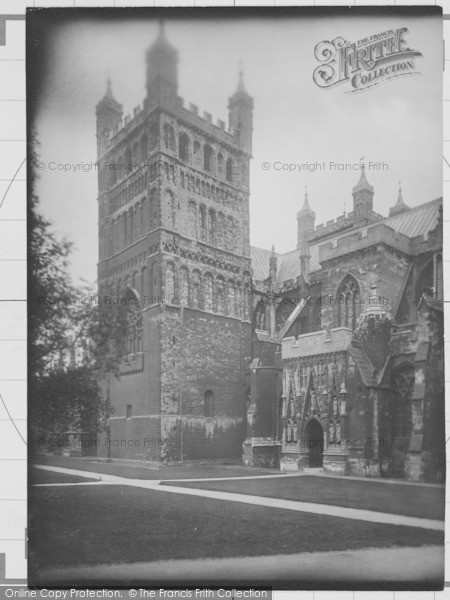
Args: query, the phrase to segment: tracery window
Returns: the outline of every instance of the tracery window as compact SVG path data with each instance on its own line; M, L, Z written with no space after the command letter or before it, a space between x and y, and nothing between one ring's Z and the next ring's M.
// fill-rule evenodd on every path
M125 294L126 304L127 335L125 353L128 354L134 354L142 352L142 331L143 325L141 305L138 297L134 291L130 289L128 289Z
M192 300L192 306L195 308L200 308L200 288L201 276L199 271L194 271L192 275L192 292L191 296Z
M212 167L213 151L210 145L205 145L204 150L204 170L210 172L212 171Z
M219 276L216 281L217 299L217 312L222 314L226 314L226 296L225 283L222 277Z
M346 327L354 330L361 310L361 304L359 286L355 278L350 275L347 275L340 284L336 298L337 314L337 327Z
M188 233L191 237L196 238L197 236L197 213L196 206L195 202L191 200L188 206Z
M174 130L172 126L166 123L163 130L164 132L164 142L165 148L173 152L175 151L175 135Z
M180 296L180 304L186 306L188 305L189 301L189 276L188 271L184 266L180 270L180 280L179 284Z
M189 159L189 149L190 141L188 136L185 132L181 132L179 135L179 157L181 160L188 161Z
M226 180L229 182L233 182L234 174L233 162L231 158L229 158L226 163Z

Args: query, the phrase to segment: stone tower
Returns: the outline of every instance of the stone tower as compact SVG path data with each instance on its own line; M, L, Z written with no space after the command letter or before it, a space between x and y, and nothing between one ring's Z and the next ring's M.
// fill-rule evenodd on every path
M253 100L245 91L241 73L236 93L229 100L229 131L222 120L214 122L210 113L200 114L195 104L186 108L178 94L178 54L167 39L164 26L160 24L159 35L146 54L146 94L145 102L122 121L118 118L120 105L105 97L97 107L97 131L105 129L105 144L98 147L102 175L99 179L99 285L101 297L130 298L129 338L124 345L120 379L109 379L110 399L116 410L110 420L110 439L135 440L137 444L111 448L111 456L171 462L201 459L239 458L244 434L243 375L250 352L251 286L249 248L249 173L251 150Z

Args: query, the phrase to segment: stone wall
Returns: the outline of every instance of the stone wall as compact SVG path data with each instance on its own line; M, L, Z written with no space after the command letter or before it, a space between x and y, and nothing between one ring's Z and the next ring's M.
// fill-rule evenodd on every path
M244 392L244 369L250 353L250 324L234 319L187 308L166 307L161 322L161 402L163 450L164 460L182 460L192 460L208 458L239 458L244 434L245 397Z
M410 259L397 251L380 244L348 255L344 255L338 258L331 258L322 264L322 292L323 296L322 309L322 327L326 329L336 326L337 319L336 315L338 307L337 296L340 284L347 275L351 275L357 280L360 290L361 311L366 305L371 294L371 288L374 284L377 288L377 294L383 304L390 308L396 305L404 286L408 271Z

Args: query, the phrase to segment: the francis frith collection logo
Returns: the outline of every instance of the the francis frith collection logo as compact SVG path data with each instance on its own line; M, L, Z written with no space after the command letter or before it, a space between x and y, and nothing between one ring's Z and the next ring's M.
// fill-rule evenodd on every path
M319 87L328 88L348 81L351 87L350 92L362 91L395 77L409 75L418 73L415 66L414 57L422 56L421 52L408 47L405 37L408 31L406 27L396 29L391 29L381 33L375 34L355 42L348 42L343 37L338 37L331 41L322 41L315 46L314 53L315 58L321 63L314 71L313 76L314 81Z

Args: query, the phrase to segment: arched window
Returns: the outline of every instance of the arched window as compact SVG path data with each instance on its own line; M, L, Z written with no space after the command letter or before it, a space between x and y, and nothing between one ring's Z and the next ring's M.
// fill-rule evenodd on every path
M216 242L216 214L214 210L210 209L208 213L209 221L209 242L214 245Z
M235 230L234 221L232 217L228 216L226 220L226 249L230 251L234 251L234 244Z
M155 187L150 193L149 210L149 223L150 231L156 227L156 214L158 203L158 192Z
M123 175L124 175L132 170L132 153L130 148L127 148L124 155L124 171Z
M231 316L236 316L236 303L235 284L233 280L229 280L228 283L228 294L227 292L228 300L228 314Z
M119 237L119 223L118 219L114 219L112 223L112 249L113 253L116 253L119 249L118 245Z
M226 314L227 307L226 296L226 292L224 279L220 275L216 281L216 289L217 293L216 300L216 311L221 314Z
M147 295L149 291L149 273L147 267L144 266L141 271L141 297L144 299ZM146 300L143 300L145 306Z
M223 213L219 210L217 217L217 222L216 241L216 245L222 248L226 247L225 240L226 235L225 228L225 217Z
M149 140L148 147L150 151L154 150L157 147L158 143L158 127L156 123L152 123L150 126L149 131Z
M194 238L198 237L197 236L197 216L196 205L194 201L189 201L188 208L188 235Z
M164 138L164 144L165 148L173 152L175 152L176 148L175 147L175 135L173 127L167 123L164 126L163 130Z
M137 223L139 237L143 236L145 231L144 227L145 221L145 207L146 199L143 199L141 203L138 206L138 225Z
M181 132L179 135L179 143L178 145L179 157L181 160L188 161L189 159L189 149L190 141L188 136L185 132Z
M214 394L211 390L207 390L204 395L204 414L206 418L213 418L214 416Z
M141 161L143 161L147 158L148 148L148 139L146 135L143 135L140 141L140 151Z
M209 311L213 311L213 277L211 273L206 273L204 277L204 300L205 310Z
M126 247L128 238L128 229L127 214L128 213L124 212L122 217L123 229L123 235L122 239L123 247Z
M117 181L123 178L128 172L125 155L121 155L117 160L116 169L116 179ZM121 201L119 205L120 207L123 203Z
M127 336L125 352L127 354L133 354L142 352L142 312L139 300L135 292L128 288L125 294L126 317L127 325Z
M134 208L131 208L129 212L129 244L133 243L135 234L135 213Z
M204 147L204 170L210 172L212 171L212 167L213 151L210 145L206 144Z
M165 199L166 209L168 217L168 222L172 228L176 228L176 221L177 211L175 199L174 194L170 190L166 190L165 195Z
M224 164L224 158L222 153L218 153L217 158L217 164L218 174L219 176L223 176Z
M192 282L191 301L193 308L200 308L201 304L200 292L201 280L201 276L199 271L194 271L192 274Z
M175 269L173 263L168 263L166 267L165 276L165 300L172 305L175 301Z
M193 147L194 151L194 155L197 155L200 149L200 143L196 140L195 139Z
M413 425L412 422L412 398L415 379L413 367L405 366L392 374L391 385L394 395L391 404L390 418L391 430L391 437L390 444L392 460L391 463L391 474L395 477L403 477L404 475L406 458L411 439Z
M206 234L207 230L206 221L206 207L202 204L200 207L200 238L202 241L206 241Z
M136 165L140 163L140 156L139 143L136 141L133 146L132 158L134 165Z
M189 303L189 276L187 268L183 267L180 269L179 282L179 290L180 304L186 307Z
M233 162L231 158L228 158L227 162L226 163L226 178L228 182L233 182L234 178L234 167Z
M116 182L116 176L117 172L115 167L117 166L114 162L113 164L109 166L108 170L106 172L106 177L107 187L112 187Z
M346 327L354 330L361 310L361 306L359 286L355 278L348 274L342 281L338 289L336 297L336 304L337 308L336 315L336 323L338 327Z

